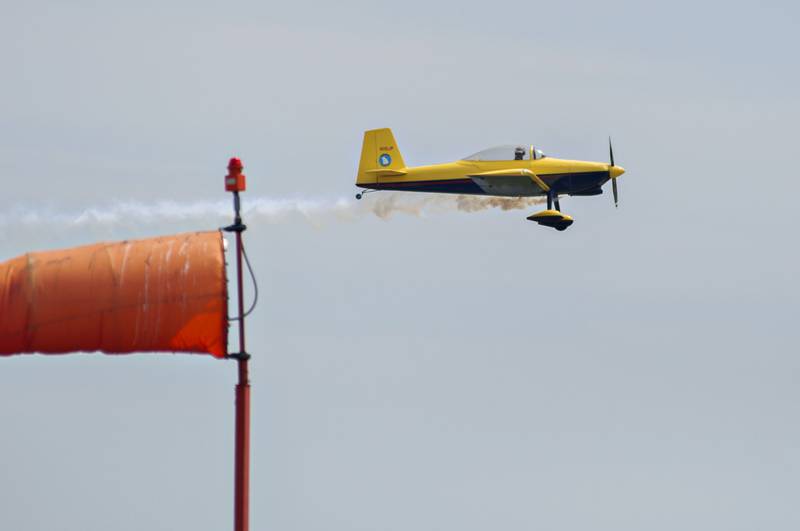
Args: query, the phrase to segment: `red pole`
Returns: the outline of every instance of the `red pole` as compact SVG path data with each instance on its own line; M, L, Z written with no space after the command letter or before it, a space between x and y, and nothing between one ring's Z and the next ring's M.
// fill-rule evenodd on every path
M249 446L250 424L249 420L250 412L250 384L240 382L236 388L236 446L235 459L236 463L235 480L235 504L234 531L248 531L249 527ZM247 361L239 361L240 374L247 372Z
M247 352L245 340L245 320L243 290L243 256L242 233L246 228L241 219L239 192L246 190L245 177L242 172L243 165L239 159L233 157L229 162L226 180L226 190L234 193L234 209L235 213L234 224L224 229L236 234L236 258L238 306L239 352L228 356L237 359L238 369L238 382L236 387L235 416L235 473L234 504L234 531L249 531L249 472L250 450L250 386L248 370L248 361L250 356Z
M236 418L236 441L235 504L234 527L235 531L249 531L249 453L250 423L249 419L250 413L250 387L248 383L239 383L236 388L236 407L237 411ZM240 374L247 372L247 361L240 361Z
M248 356L245 347L245 326L243 300L242 243L242 232L237 230L236 235L237 259L238 306L239 314L239 344L238 371L239 379L236 388L236 418L235 461L235 508L234 531L249 531L249 465L250 443L250 387L248 371ZM236 202L238 207L238 192L235 192ZM241 225L242 220L238 219L237 224Z

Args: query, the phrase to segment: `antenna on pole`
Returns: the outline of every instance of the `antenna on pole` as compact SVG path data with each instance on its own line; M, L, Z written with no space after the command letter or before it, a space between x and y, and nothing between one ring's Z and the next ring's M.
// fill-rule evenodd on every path
M239 380L236 386L235 445L235 478L234 501L234 531L249 531L249 478L250 444L250 388L248 368L249 355L246 350L245 335L245 317L243 295L243 251L242 234L247 228L241 220L239 192L246 191L246 181L241 160L235 157L230 159L228 166L228 173L225 178L225 190L233 193L234 223L222 230L235 233L238 304L239 352L228 354L228 358L237 359Z

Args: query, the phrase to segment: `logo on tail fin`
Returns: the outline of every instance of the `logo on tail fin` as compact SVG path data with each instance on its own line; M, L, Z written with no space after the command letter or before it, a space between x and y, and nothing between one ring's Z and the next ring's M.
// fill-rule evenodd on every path
M391 156L388 154L384 153L379 157L378 161L381 166L385 167L390 165L392 161Z

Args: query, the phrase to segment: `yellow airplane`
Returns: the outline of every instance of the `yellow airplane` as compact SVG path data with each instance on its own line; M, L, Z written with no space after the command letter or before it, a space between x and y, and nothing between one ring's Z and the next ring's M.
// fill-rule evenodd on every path
M602 194L602 185L611 179L615 206L618 202L617 178L626 170L614 164L613 151L609 138L610 164L594 162L566 160L549 157L532 145L509 145L488 149L454 162L407 168L390 128L365 131L356 185L369 191L355 195L360 200L364 193L381 190L425 192L517 197L547 196L547 209L531 215L526 219L563 231L573 223L572 217L560 212L559 195L586 196Z

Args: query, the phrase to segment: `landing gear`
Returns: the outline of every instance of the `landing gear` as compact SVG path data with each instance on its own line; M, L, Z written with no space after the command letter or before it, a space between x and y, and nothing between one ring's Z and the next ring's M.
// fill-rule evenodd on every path
M364 197L362 196L366 195L366 194L378 191L379 190L375 190L369 189L371 190L366 190L362 192L357 193L354 197L358 200L360 200Z
M547 194L547 209L552 210L554 204L555 206L555 210L560 212L560 203L558 194L550 190Z
M558 231L563 231L573 224L574 221L571 216L561 213L559 198L556 192L549 190L547 194L547 210L536 213L526 219L536 222L541 225L554 228ZM555 205L555 210L552 209Z

